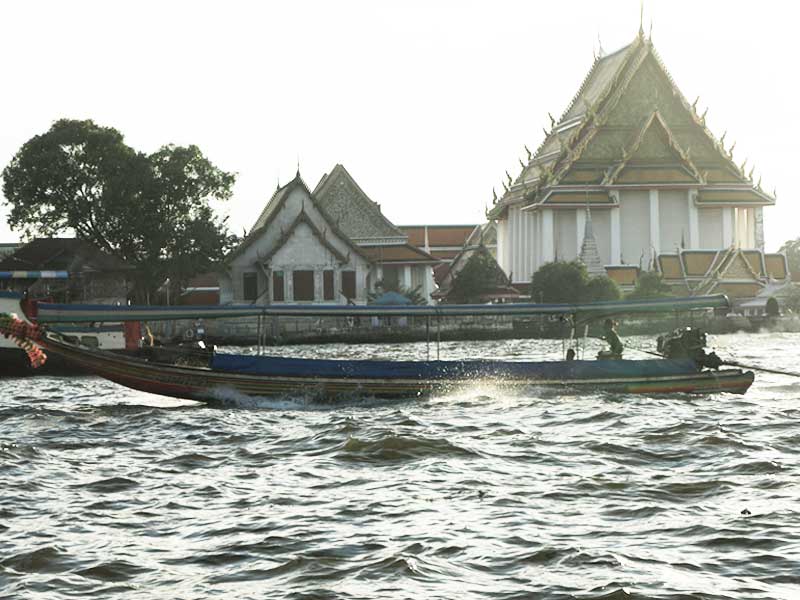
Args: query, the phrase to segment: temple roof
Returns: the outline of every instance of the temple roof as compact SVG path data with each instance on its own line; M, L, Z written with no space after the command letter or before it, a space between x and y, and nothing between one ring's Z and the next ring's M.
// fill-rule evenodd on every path
M292 191L297 188L303 190L310 201L326 222L329 229L357 254L365 258L364 252L340 228L322 204L308 188L300 175L299 170L294 179L276 190L263 209L252 228L239 245L231 253L226 256L225 261L227 262L239 255L255 241L259 238L280 211ZM291 231L301 222L311 222L302 210L300 214L305 218L292 224Z
M561 188L572 191L590 186L600 193L621 186L661 184L691 187L709 191L736 188L749 192L744 202L766 205L774 203L774 198L755 185L743 165L737 166L732 160L732 148L725 149L724 136L719 141L706 127L705 114L697 115L696 104L690 104L677 87L658 56L651 41L640 32L632 43L613 53L596 59L574 98L558 121L554 120L542 143L514 181L510 180L505 193L495 204L489 214L490 218L500 218L508 206L517 204L532 205L541 204L550 193Z
M368 243L372 240L392 240L398 243L404 243L407 236L382 214L380 205L371 200L355 181L343 165L337 164L330 173L323 176L312 193L342 230L346 234L357 243Z
M683 283L691 294L729 293L737 297L754 295L753 290L762 288L771 282L788 280L789 274L786 256L782 254L768 254L756 249L729 248L721 250L681 250L676 253L659 254L657 264L665 282L670 284Z
M361 248L371 262L378 264L439 264L441 261L423 250L406 243L407 244L395 244L379 246L368 246Z
M455 247L460 249L475 230L478 225L407 225L399 226L399 228L404 234L408 236L408 242L415 246L422 247L426 247L426 242L432 251L437 247Z

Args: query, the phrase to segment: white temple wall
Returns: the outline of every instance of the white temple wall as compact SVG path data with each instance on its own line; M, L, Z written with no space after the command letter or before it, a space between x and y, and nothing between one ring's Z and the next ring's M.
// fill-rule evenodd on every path
M735 219L736 237L735 244L739 247L746 249L751 249L756 247L756 231L755 212L754 208L738 207L734 209L735 211Z
M625 264L638 265L645 267L650 248L650 233L649 229L650 217L650 201L648 191L621 191L620 196L620 220L621 250L622 260ZM645 260L641 261L644 254Z
M699 217L699 228L700 238L699 247L702 249L718 249L723 247L723 224L722 209L701 209L698 211Z
M668 253L675 252L677 248L684 247L688 248L690 243L690 229L689 210L686 190L660 190L659 195L659 232L660 252Z
M560 210L554 211L555 235L555 255L558 260L565 261L571 261L577 258L578 252L577 225L576 209L569 210Z

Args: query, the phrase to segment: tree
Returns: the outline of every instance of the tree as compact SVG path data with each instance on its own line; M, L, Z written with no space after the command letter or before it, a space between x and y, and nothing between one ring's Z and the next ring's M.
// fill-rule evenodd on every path
M576 303L584 300L589 278L585 265L577 260L568 262L557 261L543 265L533 274L531 286L531 297L533 301L548 303Z
M647 271L641 273L637 279L634 290L627 295L628 298L633 299L649 298L668 297L672 295L671 287L663 282L662 275L655 271Z
M792 279L797 280L798 276L800 276L800 238L788 241L783 244L779 250L779 252L786 254L788 263L789 270L792 275Z
M175 289L195 274L211 268L239 240L227 231L226 221L214 215L209 202L229 199L235 176L216 168L195 146L181 147L166 145L152 155L140 153L125 144L121 133L113 128L100 126L91 121L59 120L45 133L34 137L23 145L3 171L3 191L10 208L9 225L29 237L36 235L51 236L73 230L74 234L136 267L134 292L140 301L145 299L168 278Z
M616 283L607 276L599 276L590 278L584 264L576 259L570 262L562 261L553 262L544 265L534 273L531 286L531 300L547 303L571 303L615 300L621 297L620 291Z
M483 246L479 246L469 257L462 268L455 274L451 287L447 294L447 302L454 303L480 303L485 295L495 291L499 287L509 287L510 283L507 277L489 251Z

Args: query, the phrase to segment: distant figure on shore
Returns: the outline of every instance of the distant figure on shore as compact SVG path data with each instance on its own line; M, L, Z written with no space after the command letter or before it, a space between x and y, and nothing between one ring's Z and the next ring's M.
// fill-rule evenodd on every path
M598 353L597 358L601 360L616 360L622 358L623 346L616 331L616 327L617 323L611 319L606 319L604 322L604 332L601 338L608 343L610 347L609 350L603 350Z
M195 339L198 341L202 341L205 336L205 328L204 323L202 318L198 318L195 322L194 327L195 325Z
M575 349L571 348L569 348L566 353L566 359L567 361L571 361L575 359L576 354Z

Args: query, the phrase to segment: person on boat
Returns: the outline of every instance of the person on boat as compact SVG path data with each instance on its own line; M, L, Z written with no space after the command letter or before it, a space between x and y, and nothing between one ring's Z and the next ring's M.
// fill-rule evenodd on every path
M616 331L616 327L617 323L611 319L605 319L603 327L604 328L604 332L601 338L608 343L610 348L607 350L603 350L598 353L597 358L601 360L617 360L622 358L623 349L623 345Z

